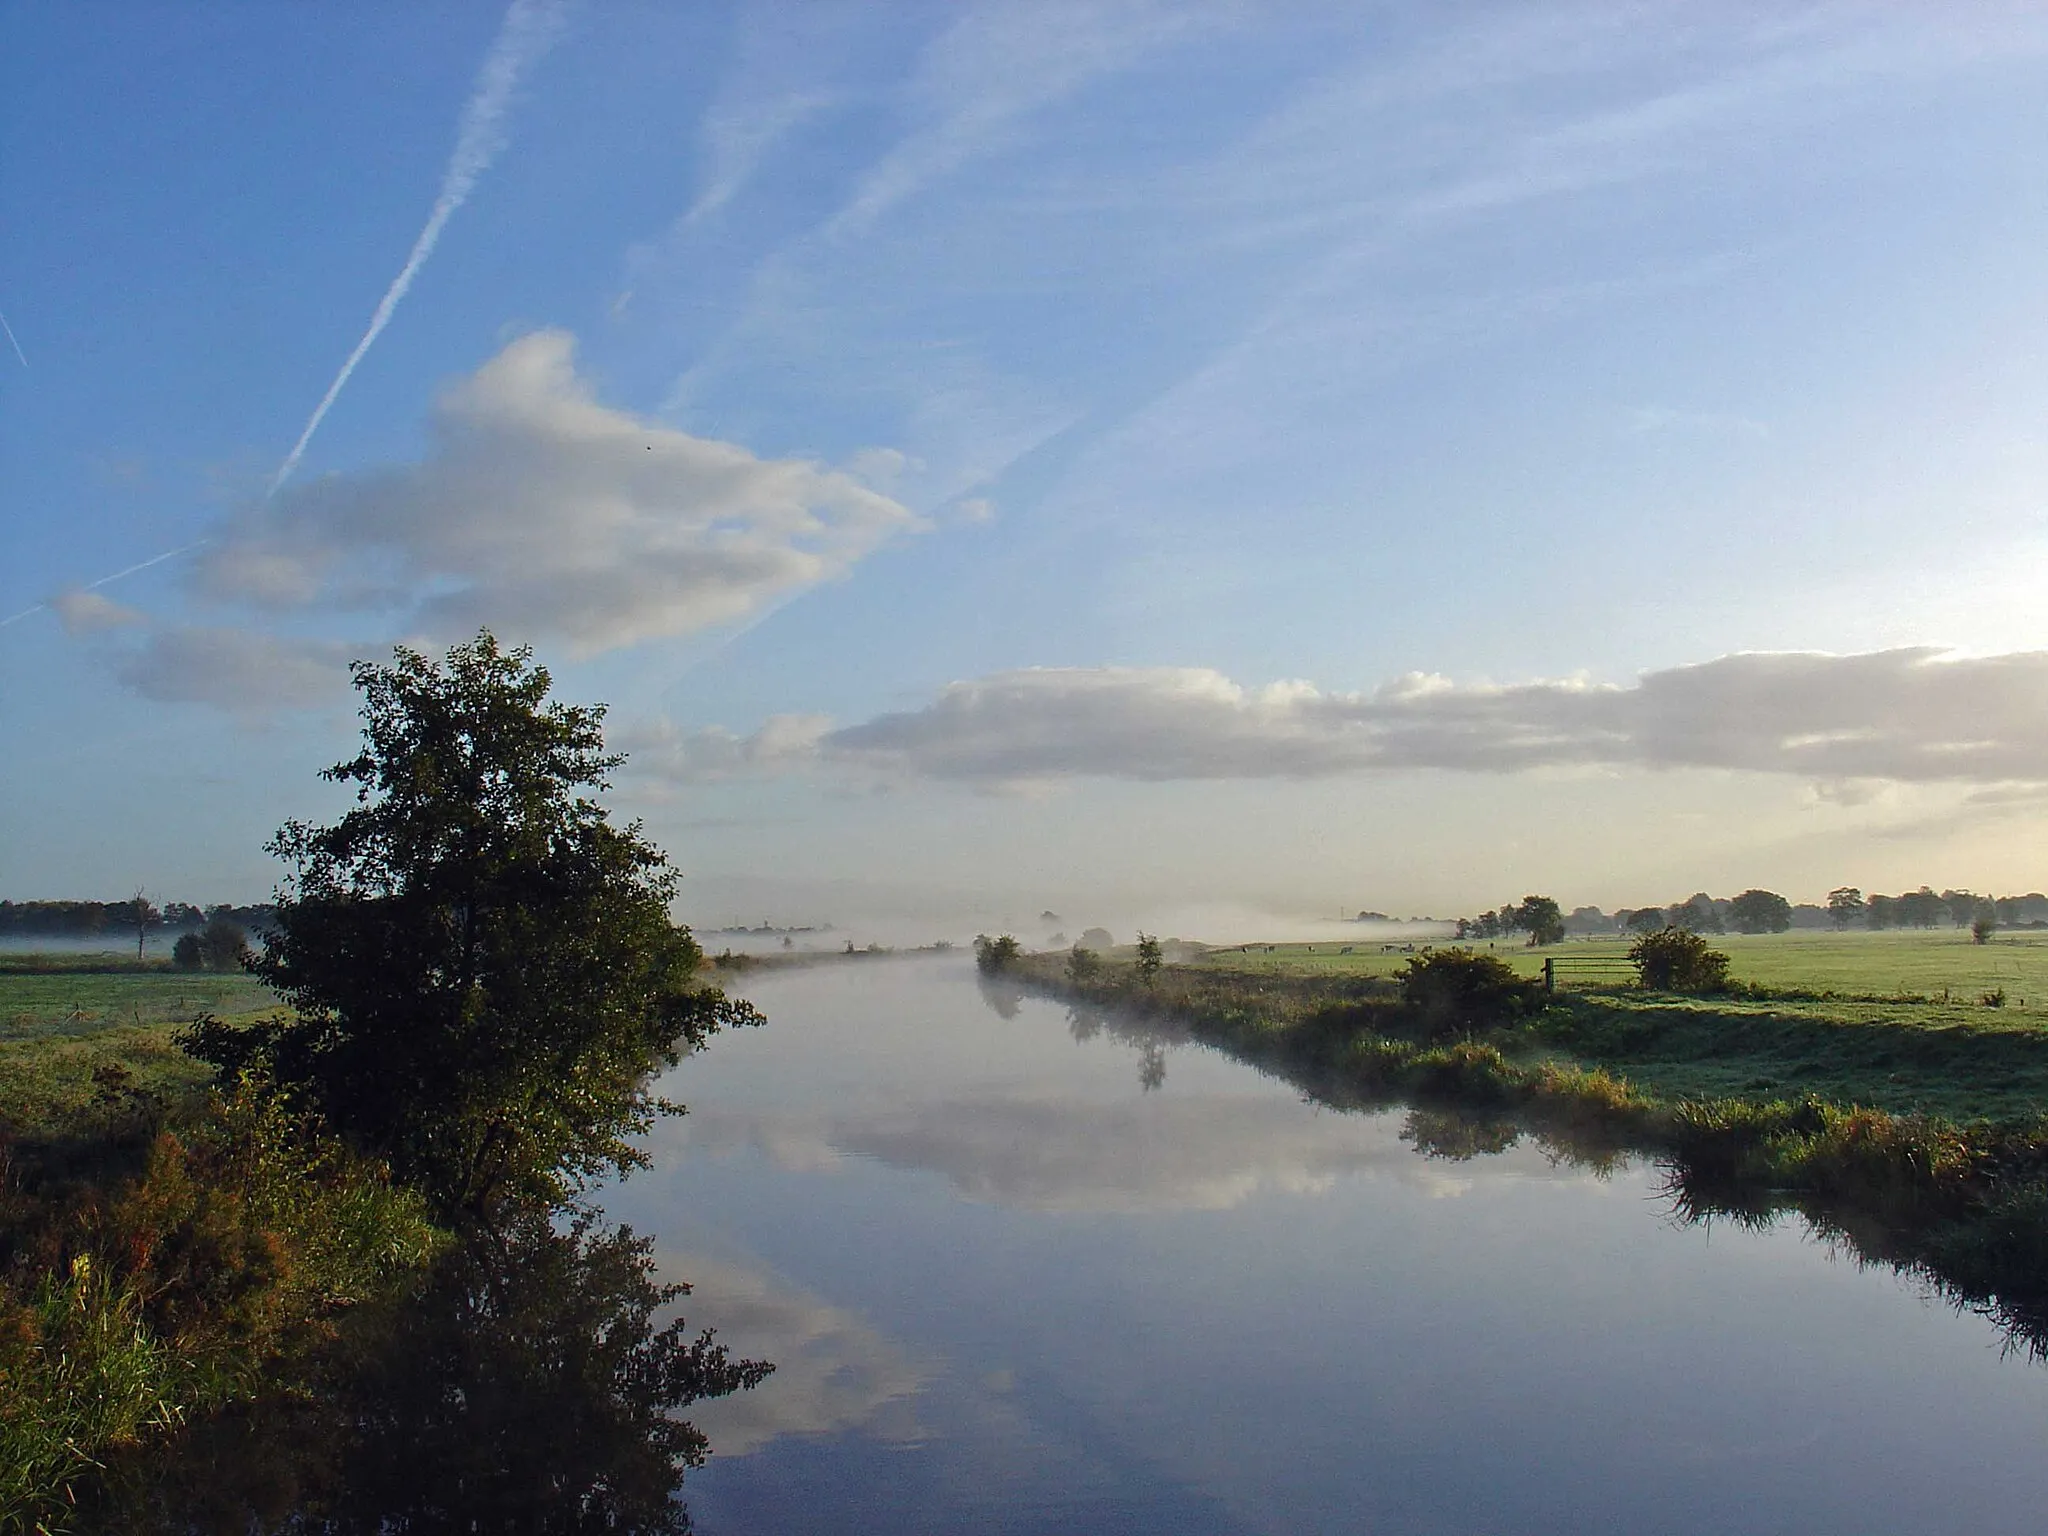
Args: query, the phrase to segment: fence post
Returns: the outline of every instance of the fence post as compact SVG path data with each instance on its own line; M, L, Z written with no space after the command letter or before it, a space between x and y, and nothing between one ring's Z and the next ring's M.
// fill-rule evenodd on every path
M1555 992L1554 958L1545 957L1543 968L1544 987L1547 992Z

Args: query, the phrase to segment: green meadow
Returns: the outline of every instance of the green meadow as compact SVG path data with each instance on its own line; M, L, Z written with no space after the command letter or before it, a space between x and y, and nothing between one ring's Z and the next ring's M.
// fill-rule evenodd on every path
M1731 956L1730 978L1751 987L1865 998L1922 998L1975 1006L1985 994L2005 993L2005 1009L2048 1014L2048 932L2026 931L1995 936L1989 944L1976 945L1966 929L1825 932L1799 931L1776 935L1715 935L1708 942ZM1256 944L1209 951L1200 964L1206 969L1271 974L1393 976L1424 941L1325 943ZM1467 947L1495 954L1529 976L1541 975L1545 959L1554 960L1567 978L1579 963L1625 960L1629 940L1603 938L1532 949L1515 940L1467 941ZM1444 948L1458 941L1443 939L1426 942Z
M172 1040L178 1028L204 1013L236 1021L265 1016L279 1008L276 998L255 978L238 974L181 973L151 968L56 970L57 964L92 965L102 962L93 956L12 956L0 964L0 1129L31 1141L72 1132L106 1095L109 1069L118 1069L126 1086L171 1101L196 1093L211 1071L179 1050Z

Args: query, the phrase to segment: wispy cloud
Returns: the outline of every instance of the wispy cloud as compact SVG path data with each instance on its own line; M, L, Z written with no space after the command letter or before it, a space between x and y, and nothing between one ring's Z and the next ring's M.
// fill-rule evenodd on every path
M388 323L437 244L449 219L464 203L507 140L506 120L520 75L543 55L559 31L564 6L557 0L514 0L480 69L471 94L460 116L456 143L434 205L407 258L376 307L369 325L333 380L273 478L273 493L293 474L311 440L355 370Z
M1209 21L1221 8L1190 5L1098 4L1082 0L1044 0L1031 6L997 3L973 7L928 46L909 91L916 124L867 174L828 228L831 233L857 232L931 183L1011 143L1027 121L1095 79L1117 71Z

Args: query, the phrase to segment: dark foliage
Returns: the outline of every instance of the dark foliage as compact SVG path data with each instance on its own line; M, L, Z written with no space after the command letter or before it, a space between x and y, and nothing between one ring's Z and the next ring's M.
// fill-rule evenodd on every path
M982 933L975 938L974 947L977 967L984 976L997 975L1013 967L1021 955L1021 946L1015 937L1007 934L992 938Z
M1738 932L1745 934L1781 933L1789 930L1792 923L1792 909L1790 901L1780 894L1760 889L1750 889L1733 898L1730 903L1730 918Z
M1726 991L1729 956L1711 949L1701 935L1676 926L1640 936L1631 946L1627 956L1638 968L1640 985L1647 990L1700 993Z
M1398 978L1403 1000L1421 1022L1425 1038L1470 1032L1517 1019L1542 1007L1543 995L1541 984L1519 977L1512 967L1495 956L1462 948L1430 949L1408 960Z
M1135 963L1137 975L1142 982L1148 986L1154 985L1163 963L1162 947L1156 935L1142 933L1138 935Z
M229 972L241 970L253 958L246 929L225 914L211 918L202 930L181 935L173 946L172 961L179 970Z
M731 1357L706 1331L692 1337L683 1319L659 1320L687 1288L654 1279L650 1242L622 1229L600 1230L587 1214L560 1231L541 1210L522 1209L505 1224L474 1232L404 1305L358 1320L304 1389L202 1420L172 1442L116 1468L106 1507L93 1511L97 1528L120 1532L206 1529L308 1533L412 1533L468 1531L678 1533L690 1528L678 1495L685 1470L703 1463L709 1442L678 1410L758 1384L773 1367Z
M503 652L487 631L440 662L401 647L392 666L356 664L365 720L363 752L324 776L357 787L357 806L329 827L289 822L270 845L293 869L254 971L292 1004L297 1016L242 1030L203 1020L183 1038L189 1052L231 1074L253 1064L312 1103L332 1126L447 1206L480 1210L503 1198L557 1199L591 1177L645 1162L629 1139L669 1107L650 1092L648 1078L724 1025L759 1022L753 1010L697 983L699 948L667 915L677 876L636 825L617 829L591 796L621 759L603 752L600 709L549 703L550 675L523 650Z

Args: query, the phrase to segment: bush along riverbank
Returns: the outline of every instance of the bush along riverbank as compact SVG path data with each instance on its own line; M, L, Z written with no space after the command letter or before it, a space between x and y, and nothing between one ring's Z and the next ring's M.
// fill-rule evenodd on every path
M136 1014L123 1040L150 1076L107 1054L92 1067L92 1098L74 1101L86 1010L8 1044L26 1085L0 1099L0 1533L475 1529L687 1530L679 1481L709 1449L679 1410L757 1384L772 1366L739 1360L670 1313L685 1288L657 1278L651 1241L600 1223L578 1197L647 1161L638 1138L669 1105L652 1084L723 1027L761 1023L753 1009L702 983L700 949L668 916L677 876L637 827L613 828L594 795L619 759L602 751L601 711L548 702L549 674L485 634L439 661L401 648L392 667L356 666L365 720L363 752L325 776L358 789L352 808L330 827L288 822L270 846L290 867L263 950L246 968L285 1007L264 1018L197 1017L175 1036L181 1069Z
M449 1243L424 1201L253 1077L242 1077L179 1113L110 1081L88 1118L61 1141L0 1146L0 1529L58 1532L73 1523L82 1489L124 1449L169 1436L208 1413L250 1398L329 1342L351 1309L392 1298Z
M1659 1158L1678 1218L1763 1223L1791 1211L1860 1259L1906 1272L1955 1305L1992 1317L2016 1348L2048 1361L2048 1114L2007 1101L2003 1117L1960 1120L1924 1113L1894 1113L1830 1094L1828 1078L1816 1075L1797 1096L1766 1092L1698 1097L1660 1092L1629 1073L1629 1054L1647 1052L1658 1024L1616 1020L1622 1000L1551 995L1483 955L1453 950L1420 954L1399 979L1234 974L1167 966L1146 978L1137 967L1057 954L1022 956L982 979L984 987L1011 995L1028 989L1069 1003L1077 1032L1107 1031L1145 1050L1180 1042L1203 1043L1283 1079L1319 1103L1350 1110L1412 1105L1410 1139L1432 1156L1469 1156L1533 1137L1550 1155L1601 1170L1634 1152ZM1736 1050L1777 1065L1815 1026L1794 1016L1773 1032L1766 1017L1749 1016ZM1924 1041L1914 1071L1968 1073L1986 1062L1966 1032L1947 1029ZM1689 1051L1699 1050L1693 999L1638 996L1628 1002L1647 1009L1660 1001L1685 1019Z

